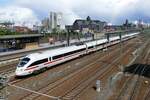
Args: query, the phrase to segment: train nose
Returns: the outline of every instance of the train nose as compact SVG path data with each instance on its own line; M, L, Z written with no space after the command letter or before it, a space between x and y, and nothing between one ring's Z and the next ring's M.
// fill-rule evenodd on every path
M25 71L23 68L17 68L15 72L15 75L18 76L24 76L29 74L26 72Z
M16 70L17 74L19 72L21 72L25 70L22 68L17 68Z
M16 76L20 76L23 70L24 69L17 68L15 72Z

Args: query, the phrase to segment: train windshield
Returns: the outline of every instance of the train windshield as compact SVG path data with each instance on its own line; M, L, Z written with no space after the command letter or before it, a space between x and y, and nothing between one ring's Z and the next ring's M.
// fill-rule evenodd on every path
M22 67L27 64L30 60L30 58L23 58L22 60L21 58L20 64L19 62L18 67Z

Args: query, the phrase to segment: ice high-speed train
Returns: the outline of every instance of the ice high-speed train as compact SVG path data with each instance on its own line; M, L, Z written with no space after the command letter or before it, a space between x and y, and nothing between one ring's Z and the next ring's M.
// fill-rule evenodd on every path
M117 37L112 37L110 38L110 42L108 43L107 39L103 39L89 42L83 44L70 46L68 47L64 47L47 51L40 52L36 53L30 54L20 59L20 61L16 69L15 74L17 76L25 76L34 73L36 73L41 70L64 62L78 57L82 55L88 54L88 53L102 49L106 48L106 46L110 46L116 44L120 42L120 40L119 36L115 36ZM138 31L137 33L133 33L125 35L122 36L122 41L125 41L134 37L138 34L140 33Z

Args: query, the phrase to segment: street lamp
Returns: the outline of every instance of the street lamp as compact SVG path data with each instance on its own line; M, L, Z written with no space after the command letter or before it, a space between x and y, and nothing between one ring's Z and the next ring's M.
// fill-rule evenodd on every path
M110 34L108 34L110 33L106 34L107 41L105 50L107 50L107 44L111 43L110 42Z

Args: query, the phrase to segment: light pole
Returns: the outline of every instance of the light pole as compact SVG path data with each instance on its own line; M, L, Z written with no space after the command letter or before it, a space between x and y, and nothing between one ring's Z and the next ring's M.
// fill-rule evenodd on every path
M97 42L98 38L97 37L97 32L96 35L96 51L97 49Z
M109 33L105 36L107 37L107 42L105 50L106 49L107 51L107 44L111 43L110 42L110 34Z
M122 33L120 31L119 35L120 41L120 65L121 71L123 71L123 67L122 60L123 53L122 40Z
M70 46L70 29L68 29L67 32L67 46Z

